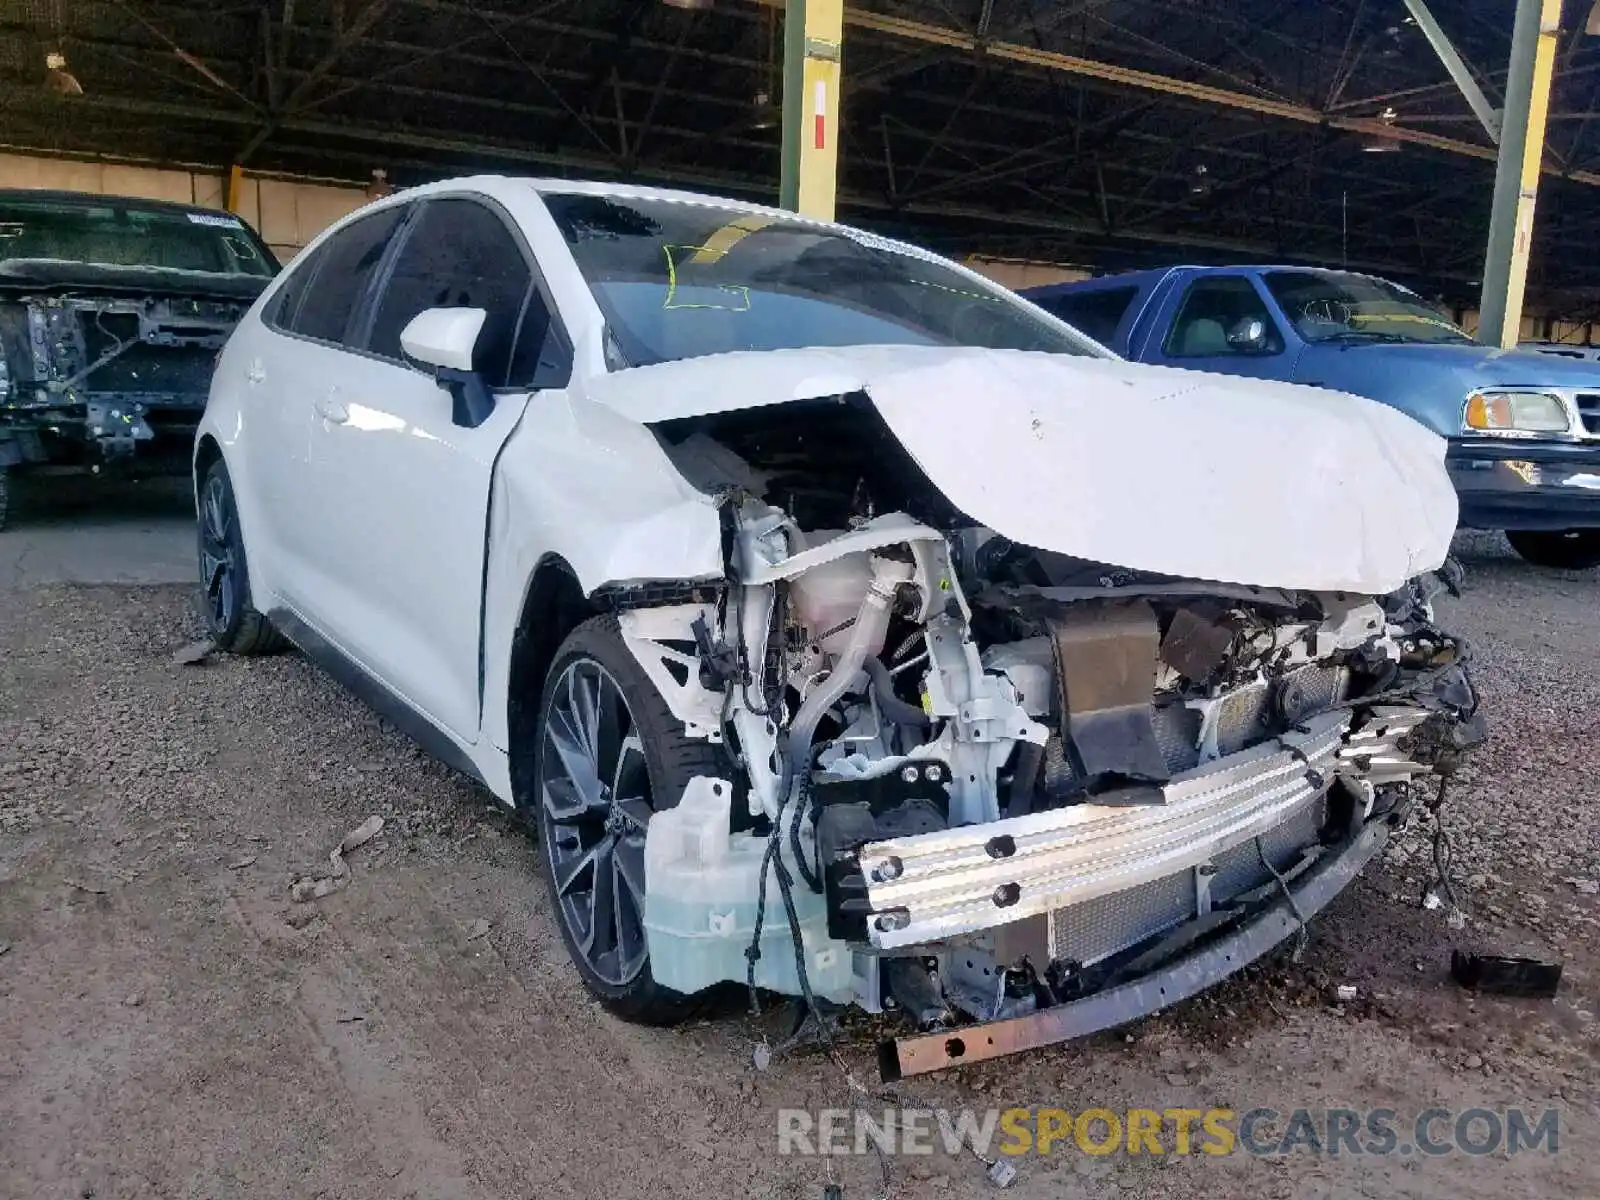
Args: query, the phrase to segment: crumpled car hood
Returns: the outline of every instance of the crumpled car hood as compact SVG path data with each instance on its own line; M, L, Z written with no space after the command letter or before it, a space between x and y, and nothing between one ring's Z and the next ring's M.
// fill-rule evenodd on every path
M957 508L1003 537L1032 547L1137 570L1190 578L1285 588L1385 594L1444 561L1457 520L1457 499L1444 467L1445 442L1403 413L1364 398L1320 389L1142 365L1119 360L978 349L885 346L726 354L625 370L589 381L586 396L643 424L812 398L864 392L929 479Z

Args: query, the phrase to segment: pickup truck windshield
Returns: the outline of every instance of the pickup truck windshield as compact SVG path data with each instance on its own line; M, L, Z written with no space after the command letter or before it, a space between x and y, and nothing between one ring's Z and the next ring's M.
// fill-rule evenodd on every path
M227 214L148 207L108 197L104 202L34 198L0 200L0 262L15 260L52 260L118 267L133 267L270 277L277 271L266 250L240 220Z
M1309 342L1355 341L1359 340L1432 343L1471 343L1469 336L1408 290L1380 279L1347 273L1282 271L1266 273L1265 284L1302 337Z
M999 289L955 271L932 256L870 234L691 202L546 192L544 198L604 316L612 336L629 365L639 366L722 353L830 346L905 344L1002 348L1091 356L1101 353L1090 343Z

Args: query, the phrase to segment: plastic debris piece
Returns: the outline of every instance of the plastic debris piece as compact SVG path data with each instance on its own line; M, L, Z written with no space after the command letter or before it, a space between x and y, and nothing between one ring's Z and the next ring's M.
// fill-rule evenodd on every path
M1017 1172L1015 1168L1010 1162L1003 1159L992 1161L986 1173L988 1179L998 1188L1008 1188L1017 1179Z
M477 940L487 936L491 927L490 922L482 918L477 918L468 926L467 935L467 941Z
M172 655L172 660L179 665L190 666L202 664L215 650L215 643L208 639L190 643L182 647Z
M1346 984L1340 985L1336 988L1336 998L1339 1003L1348 1003L1356 1000L1358 993L1357 986Z
M1536 998L1552 998L1557 994L1563 965L1524 957L1470 954L1458 949L1452 952L1451 975L1464 988L1503 995Z
M349 880L350 870L343 856L372 840L384 828L385 822L381 816L374 815L348 833L330 853L331 876L323 878L300 877L291 884L290 892L292 902L304 902L322 898L344 887Z
M257 860L257 855L246 855L228 864L229 870L241 870L254 865Z
M755 1047L752 1057L753 1064L758 1071L765 1071L769 1069L771 1064L773 1055L771 1046L764 1042Z

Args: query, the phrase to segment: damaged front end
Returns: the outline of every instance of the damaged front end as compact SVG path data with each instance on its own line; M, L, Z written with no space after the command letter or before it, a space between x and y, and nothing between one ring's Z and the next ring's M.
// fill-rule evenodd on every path
M94 468L129 464L136 452L145 466L162 457L183 464L207 398L214 359L250 301L155 295L83 294L93 289L77 288L70 294L24 293L0 301L0 464L49 463Z
M1136 572L1017 544L956 511L859 398L662 423L656 430L683 475L722 498L730 576L715 601L625 610L620 619L626 641L688 731L726 748L727 779L696 779L676 806L651 820L646 845L646 927L653 978L685 994L728 980L820 1001L903 1012L919 1031L884 1048L886 1075L913 1074L1081 1035L1161 1009L1227 976L1294 933L1356 875L1415 804L1481 737L1464 645L1432 624L1432 598L1455 579L1432 571L1388 596L1247 586Z
M75 469L184 470L206 401L216 356L230 333L278 269L269 248L238 218L229 214L164 202L66 192L0 190L0 486L9 467L46 465Z

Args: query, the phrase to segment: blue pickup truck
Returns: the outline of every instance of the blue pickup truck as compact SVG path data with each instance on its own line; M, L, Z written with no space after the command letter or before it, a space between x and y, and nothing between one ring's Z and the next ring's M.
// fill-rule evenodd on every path
M1600 565L1600 363L1523 351L1504 351L1479 344L1412 291L1382 279L1344 271L1278 266L1184 267L1130 273L1025 291L1025 296L1128 359L1167 366L1301 383L1362 395L1396 407L1449 440L1447 464L1459 497L1462 526L1505 531L1513 548L1529 562L1552 567L1585 568Z

